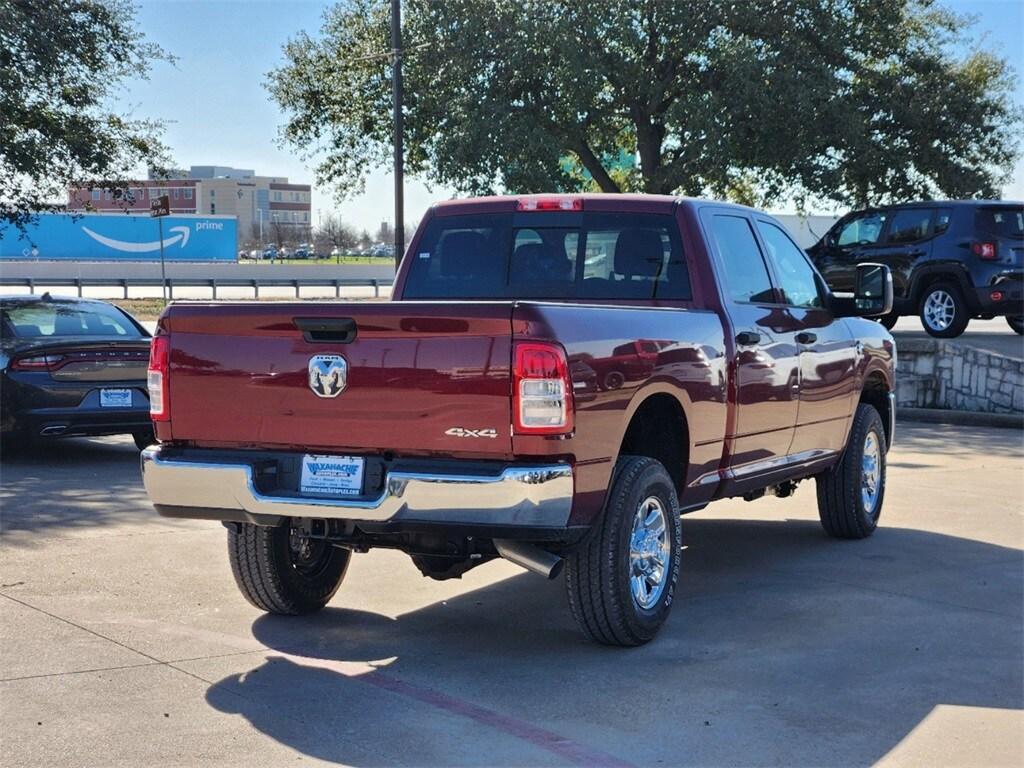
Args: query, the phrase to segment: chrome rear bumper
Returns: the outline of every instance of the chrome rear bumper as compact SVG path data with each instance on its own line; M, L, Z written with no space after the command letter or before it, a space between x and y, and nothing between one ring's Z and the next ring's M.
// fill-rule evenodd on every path
M386 472L382 493L375 499L329 499L263 494L257 490L251 465L244 463L208 462L168 455L164 446L152 446L141 453L143 482L149 497L160 513L168 516L231 520L295 517L382 522L411 522L518 527L566 527L571 509L573 486L572 468L566 464L510 466L493 475L457 474L429 474L395 471Z

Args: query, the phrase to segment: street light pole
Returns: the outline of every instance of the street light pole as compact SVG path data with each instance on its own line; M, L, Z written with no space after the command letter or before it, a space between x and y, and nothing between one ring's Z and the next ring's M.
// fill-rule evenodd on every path
M404 236L403 137L401 44L401 0L391 0L391 37L393 52L393 116L394 138L394 199L395 211L394 244L396 269L404 253Z

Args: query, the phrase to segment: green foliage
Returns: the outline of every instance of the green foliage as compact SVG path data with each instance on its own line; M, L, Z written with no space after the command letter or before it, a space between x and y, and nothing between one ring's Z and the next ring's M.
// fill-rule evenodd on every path
M859 204L934 196L994 196L1012 168L1020 111L1011 102L1012 74L1004 59L973 49L969 20L922 0L766 0L759 2L700 0L560 0L512 3L501 0L406 0L403 25L407 171L466 193L591 189L722 196L763 204L783 198ZM340 196L359 191L369 169L389 162L391 141L388 7L382 0L347 0L326 12L320 36L300 35L285 46L286 64L268 75L267 87L288 116L281 138L317 162L318 182L336 187ZM608 163L624 151L639 158L636 169Z
M154 122L129 118L110 110L109 103L119 84L129 77L145 77L152 59L169 58L159 47L145 42L134 26L134 8L125 0L0 0L0 228L10 223L23 228L35 212L62 210L69 185L111 189L120 197L124 192L124 178L142 164L159 165L165 155L157 136L160 125Z

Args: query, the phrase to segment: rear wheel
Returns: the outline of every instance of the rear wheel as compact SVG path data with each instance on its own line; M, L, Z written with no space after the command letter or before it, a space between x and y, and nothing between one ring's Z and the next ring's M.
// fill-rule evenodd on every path
M852 539L866 538L874 532L880 515L884 498L886 478L886 439L881 418L873 405L859 404L847 446L842 459L838 464L816 477L819 515L823 528L831 537Z
M674 484L663 465L654 459L645 457L622 457L617 464L614 480L602 520L590 533L579 549L568 558L566 584L570 608L580 628L594 641L607 645L638 646L651 640L667 618L673 602L681 555L681 527L679 507Z
M1024 335L1024 316L1011 317L1007 316L1006 319L1007 323L1011 329L1019 335Z
M231 566L236 583L245 598L254 606L269 613L295 615L314 612L324 607L339 587L348 567L351 555L350 551L336 547L323 540L303 537L288 525L272 527L241 523L232 525L228 531L228 547Z
M137 447L140 451L152 445L155 441L154 431L151 428L149 429L133 433L132 437Z
M950 338L960 336L967 327L970 319L967 306L960 288L955 282L937 282L927 287L922 298L920 310L921 321L926 332L933 337Z

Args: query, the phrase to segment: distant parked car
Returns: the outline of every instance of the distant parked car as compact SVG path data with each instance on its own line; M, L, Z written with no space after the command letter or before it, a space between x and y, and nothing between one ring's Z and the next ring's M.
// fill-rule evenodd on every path
M151 341L149 332L123 309L100 301L42 295L0 296L0 431L3 441L87 435L131 434L141 450L153 441L146 373Z
M274 247L269 247L264 250L262 255L264 259L270 259L272 260L277 258L277 251Z
M260 249L251 249L248 253L249 258L253 260L259 260L263 257L264 251Z
M308 259L312 256L311 250L304 246L299 245L292 253L293 258L298 259Z
M1019 202L989 201L927 201L875 208L851 213L840 219L808 253L832 290L852 292L858 263L877 262L890 266L894 280L895 298L894 311L879 321L891 329L901 315L919 314L926 333L936 337L949 338L961 335L972 318L989 319L1003 315L1014 332L1024 333L1024 206Z

